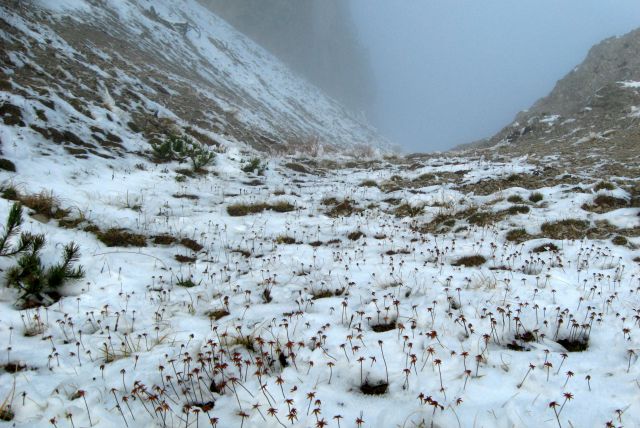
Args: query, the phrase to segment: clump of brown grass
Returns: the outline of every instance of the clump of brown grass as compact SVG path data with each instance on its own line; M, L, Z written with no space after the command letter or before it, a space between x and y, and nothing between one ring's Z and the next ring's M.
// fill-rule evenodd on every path
M333 218L343 217L347 217L359 212L362 210L356 206L353 201L347 198L341 201L339 201L333 198L323 200L323 205L333 205L333 207L326 212L326 215Z
M455 266L474 267L483 265L486 261L485 257L481 255L474 255L470 256L464 256L458 259L451 265Z
M534 253L540 253L549 251L550 252L559 252L560 249L553 243L549 242L538 246L532 249L533 254Z
M194 240L189 238L183 238L180 240L180 244L185 247L193 251L194 252L198 252L204 248L201 244Z
M177 261L180 263L193 263L197 260L195 259L197 258L188 256L177 254L174 257L176 261Z
M283 235L279 235L281 236L276 237L275 241L277 244L281 244L292 245L297 243L296 239L290 236Z
M415 217L423 213L424 207L422 206L413 206L407 203L404 203L396 208L394 211L395 216L399 218L408 217Z
M601 194L595 197L591 204L584 204L582 207L583 210L599 213L603 213L611 211L629 206L629 202L625 199L613 197L613 196Z
M553 222L547 222L541 225L542 234L549 239L556 239L560 240L565 239L581 239L586 236L590 226L588 221L576 219L567 219Z
M379 187L378 183L374 180L368 179L363 181L362 181L359 186L362 187Z
M162 235L157 235L153 237L153 241L152 242L157 245L170 245L176 242L176 238L170 235L164 234Z
M54 196L52 192L43 192L45 191L29 195L19 195L19 201L25 206L32 209L35 213L43 216L49 219L61 219L65 217L69 214L69 210L63 209L58 198Z
M118 228L112 228L105 231L97 231L97 238L102 242L109 247L146 247L147 245L146 237L143 235L132 233L124 229Z
M361 231L357 230L352 232L347 235L347 238L352 241L355 241L361 238L367 236Z
M241 203L236 204L232 204L227 207L227 213L231 216L237 217L238 216L244 216L252 214L256 214L264 212L268 208L268 204L264 203L247 204Z
M511 242L520 243L524 242L533 238L532 236L527 233L525 229L519 228L517 229L513 229L509 231L506 235L506 240Z
M246 204L242 203L232 204L227 207L227 213L231 216L235 217L261 213L267 210L271 210L280 213L290 212L295 210L295 206L287 201L279 201L271 204L263 203Z

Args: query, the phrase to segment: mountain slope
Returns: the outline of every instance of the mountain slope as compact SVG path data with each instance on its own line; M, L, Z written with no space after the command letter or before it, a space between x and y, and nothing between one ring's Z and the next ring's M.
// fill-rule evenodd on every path
M605 87L613 83L627 81L640 81L640 28L622 37L613 37L605 40L591 48L584 62L559 81L552 92L546 97L536 102L528 114L538 114L549 112L566 116L575 115L592 102L595 94Z
M544 156L559 155L558 161L576 166L587 165L597 165L606 162L624 162L626 166L639 159L640 151L640 42L640 28L623 36L607 39L592 48L584 62L559 81L551 93L538 101L528 110L518 114L515 121L492 138L472 145L473 149L489 149L493 154Z
M385 145L372 129L354 119L344 108L292 74L270 54L234 30L195 0L177 3L166 0L152 1L38 0L31 2L11 2L0 7L0 36L2 40L0 87L3 99L3 114L9 109L17 124L44 126L38 119L45 119L57 112L74 118L75 128L97 126L98 117L104 117L111 132L129 140L148 140L181 128L202 140L228 139L246 143L260 150L281 151L303 148L313 142L328 148L347 148L359 144ZM82 135L75 133L97 152L105 147L87 132ZM34 130L51 139L51 132ZM29 112L21 109L26 103L33 109Z
M341 0L202 0L202 2L244 34L248 35L327 93L355 111L372 112L372 107L375 96L373 71L370 66L367 52L358 40L354 23L351 14L349 2Z

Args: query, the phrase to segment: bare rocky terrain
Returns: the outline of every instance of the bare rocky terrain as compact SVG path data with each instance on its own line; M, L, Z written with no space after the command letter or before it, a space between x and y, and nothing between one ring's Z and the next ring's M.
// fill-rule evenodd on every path
M471 145L472 149L491 156L529 156L533 159L550 160L576 170L593 169L604 177L615 175L638 176L638 167L640 143L640 86L632 82L640 82L640 29L625 35L605 40L591 49L586 59L559 82L550 94L536 102L529 110L521 112L512 123L492 138Z

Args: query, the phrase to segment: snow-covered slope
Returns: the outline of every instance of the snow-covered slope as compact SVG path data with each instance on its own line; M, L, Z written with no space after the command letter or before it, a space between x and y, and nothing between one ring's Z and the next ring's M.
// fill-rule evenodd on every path
M278 97L261 99L262 88L241 71L217 82L187 56L153 48L160 39L185 44L158 0L150 17L133 16L141 2L51 1L44 10L41 2L11 4L0 20L3 53L0 134L0 226L19 201L23 206L22 231L47 237L42 250L10 254L19 241L16 233L5 242L0 228L0 427L316 427L631 427L639 425L640 330L639 183L636 165L612 165L606 181L579 164L558 168L556 159L465 157L427 155L372 157L283 156L254 152L235 140L270 125L259 112L269 107L286 116ZM148 152L151 138L163 139L169 131L191 133L212 144L216 162L194 171L178 160L164 162ZM227 136L183 118L203 102L236 94L243 90L256 106L224 117ZM49 268L59 262L68 242L76 242L85 275L57 287ZM127 52L130 34L136 34L146 50ZM319 97L316 105L326 119L334 105ZM622 90L636 90L637 83L624 83ZM300 84L298 95L314 91ZM335 117L336 133L345 122ZM184 1L184 10L198 5Z
M69 125L58 130L68 129L98 152L105 146L97 139L92 137L91 126L110 129L128 141L141 141L165 134L178 127L197 137L207 136L214 140L229 139L248 144L258 149L276 151L303 150L311 146L347 148L363 144L381 147L386 144L368 125L361 123L338 104L292 73L271 55L229 26L196 0L176 1L33 0L4 2L0 7L1 68L0 85L3 109L21 109L19 124L43 126L37 120L57 116ZM103 117L107 122L97 123Z
M0 405L0 417L19 427L65 426L90 427L381 427L597 427L615 419L615 426L636 426L640 418L637 379L640 374L638 223L629 183L605 183L516 160L503 163L481 159L416 157L344 164L308 159L292 163L271 158L262 175L245 171L250 159L233 147L218 155L210 174L187 176L175 172L183 165L172 163L159 165L134 156L113 160L76 158L53 146L43 162L43 146L19 136L17 127L1 125L4 155L15 162L18 172L0 171L0 219L5 220L16 195L34 208L25 209L23 232L44 233L49 241L41 257L47 266L57 261L65 242L78 242L87 276L60 289L62 298L43 307L24 309L17 289L7 287L4 272L0 286ZM38 214L51 191L61 210L50 216ZM0 268L5 272L16 263L12 257L0 257Z

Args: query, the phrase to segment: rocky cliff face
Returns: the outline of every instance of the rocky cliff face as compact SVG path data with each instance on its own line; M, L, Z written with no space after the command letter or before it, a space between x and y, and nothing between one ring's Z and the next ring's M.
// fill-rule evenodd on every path
M354 110L368 112L371 108L374 96L373 78L366 51L359 43L353 28L348 2L340 0L201 0L206 5L235 27L252 38L287 63L295 70L333 97Z
M622 37L615 37L607 39L596 45L591 49L585 61L560 80L552 92L546 97L535 103L528 113L529 115L533 114L550 113L568 116L579 113L585 107L590 105L598 97L597 93L607 86L618 82L631 81L640 81L640 28Z
M573 163L597 164L607 161L631 162L637 160L640 151L640 29L619 37L607 39L592 48L584 62L559 81L551 93L534 104L531 109L518 114L515 121L492 138L472 145L474 149L490 149L490 153L502 153L508 155L526 155L542 157L552 155L561 155L557 158Z
M182 129L204 142L227 140L247 144L261 150L277 152L303 150L311 144L331 150L352 147L358 144L385 145L384 141L369 127L313 86L298 77L272 55L232 28L196 0L177 2L167 0L114 2L99 0L33 0L28 2L11 0L0 5L0 107L4 122L26 128L31 134L73 147L73 153L84 156L92 151L102 153L119 149L121 142L107 140L103 134L119 135L118 140L137 141L137 151L144 151L148 141Z

